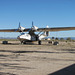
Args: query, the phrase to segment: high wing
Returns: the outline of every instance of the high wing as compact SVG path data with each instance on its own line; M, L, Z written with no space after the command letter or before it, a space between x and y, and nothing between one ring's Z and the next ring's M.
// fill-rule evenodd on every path
M0 32L23 32L21 30L17 29L1 29ZM24 29L24 32L26 32L30 30L31 29Z
M75 27L57 27L55 28L39 28L36 30L34 30L34 32L38 32L51 31L51 32L58 31L62 31L71 30L75 30ZM17 29L1 29L0 32L22 32L21 30ZM24 29L23 32L26 32L30 31L32 29L30 28L26 28L28 29Z
M18 29L1 29L0 32L14 32Z
M39 31L52 31L50 32L58 31L62 31L71 30L75 30L75 27L58 27L56 28L40 28L36 30Z

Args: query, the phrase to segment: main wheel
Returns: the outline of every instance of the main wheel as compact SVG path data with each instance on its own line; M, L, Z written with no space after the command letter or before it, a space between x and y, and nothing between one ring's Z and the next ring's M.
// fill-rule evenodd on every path
M39 39L38 44L39 45L41 45L41 41Z
M25 40L23 43L24 44L26 44Z

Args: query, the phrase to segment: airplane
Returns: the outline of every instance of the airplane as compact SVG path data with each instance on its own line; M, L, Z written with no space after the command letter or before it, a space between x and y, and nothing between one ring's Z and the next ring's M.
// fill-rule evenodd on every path
M58 27L54 28L56 27L52 28L48 28L50 27L48 26L45 28L39 28L33 25L33 21L32 23L32 27L30 28L25 28L20 25L20 22L19 25L18 29L1 29L0 32L20 32L22 34L17 37L17 38L21 43L22 44L26 44L28 42L38 41L38 44L41 45L41 40L44 39L44 38L49 36L50 35L49 32L63 31L71 30L75 30L75 27ZM24 32L28 32L29 33L24 33ZM39 33L34 33L37 32Z

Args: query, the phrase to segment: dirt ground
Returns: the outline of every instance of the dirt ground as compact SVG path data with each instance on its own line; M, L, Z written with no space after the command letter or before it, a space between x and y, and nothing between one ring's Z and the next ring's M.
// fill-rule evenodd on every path
M73 64L75 64L75 42L60 42L60 43L57 47L56 45L52 45L45 43L47 44L43 43L42 45L33 44L29 45L30 44L25 45L21 45L19 41L9 41L10 44L5 44L7 45L1 44L1 40L0 42L0 75L51 75L51 74L64 68Z

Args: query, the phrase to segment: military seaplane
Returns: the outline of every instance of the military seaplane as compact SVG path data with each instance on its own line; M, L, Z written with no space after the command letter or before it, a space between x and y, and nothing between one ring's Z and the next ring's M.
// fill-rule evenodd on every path
M75 30L75 27L59 27L49 28L49 26L48 26L45 28L38 28L38 27L33 25L33 21L32 23L32 27L30 28L25 28L20 25L20 24L19 22L19 27L16 29L1 29L0 32L20 32L22 34L20 35L16 38L20 40L22 44L26 44L26 42L29 42L38 41L38 44L41 44L41 40L44 39L44 38L49 36L50 35L49 32L63 31L70 30ZM24 33L27 32L29 33ZM36 32L38 33L35 33Z

